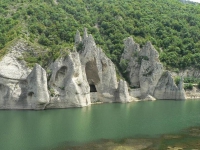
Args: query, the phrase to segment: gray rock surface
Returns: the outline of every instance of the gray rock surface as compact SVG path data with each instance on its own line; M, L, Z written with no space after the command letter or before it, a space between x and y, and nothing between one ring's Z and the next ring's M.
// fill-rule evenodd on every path
M88 83L89 83L90 87L95 87L96 89L97 95L96 93L97 99L101 102L115 102L117 101L117 97L116 93L118 86L118 82L117 82L115 66L112 62L103 52L101 48L97 47L94 40L92 36L87 34L87 30L85 28L84 33L83 42L83 46L82 50L79 51L80 55L81 63L85 71Z
M31 73L28 75L27 80L27 102L31 104L31 108L34 109L45 109L46 105L48 104L50 99L49 100L49 95L47 85L47 77L46 72L40 65L36 64Z
M77 44L81 42L82 40L82 38L79 31L77 30L75 37L75 44Z
M19 59L19 58L23 58L22 55L22 53L26 52L28 48L26 43L22 40L20 40L13 45L15 46L10 47L8 51L9 51L0 61L0 76L1 76L12 79L26 79L26 78L31 71L26 65L25 61L23 59Z
M46 107L49 108L61 108L76 107L80 107L87 106L91 104L90 97L90 88L85 75L85 71L82 67L80 61L78 52L74 52L69 54L66 58L62 58L58 59L52 64L50 68L52 72L51 78L50 79L49 84L51 95L51 99L50 104Z
M162 65L159 60L159 54L149 41L141 50L139 45L134 42L132 38L128 38L124 40L125 47L120 62L123 67L124 71L126 71L130 80L130 85L138 89L128 89L127 83L123 80L117 81L115 66L112 62L96 44L92 36L87 34L87 29L84 29L83 39L78 30L75 36L75 52L70 52L68 56L64 58L59 58L49 66L48 71L50 77L48 82L46 72L40 65L36 64L32 70L28 68L25 61L23 61L23 53L31 48L24 41L20 40L11 47L9 52L0 61L0 109L40 109L57 108L80 107L88 106L92 103L101 102L120 102L124 103L136 100L136 97L142 100L169 99L186 99L185 93L182 80L178 86L176 86L171 74L169 71L164 71Z
M34 110L40 109L44 109L47 104L48 104L49 100L49 96L48 92L47 87L46 73L44 69L40 68L42 67L36 64L32 72L28 75L27 79L14 79L2 77L0 77L0 109L36 109Z
M148 95L143 99L140 100L147 101L152 101L157 99L153 97L154 96Z
M180 81L179 86L176 86L176 85L169 71L166 71L165 73L164 71L156 87L155 88L154 94L153 94L156 99L173 99L182 100L186 99L186 97L184 89L182 85L182 80Z
M134 87L138 87L140 86L139 75L141 65L138 60L139 52L140 52L140 48L139 44L138 44L134 42L132 37L129 37L124 40L124 47L125 45L124 51L121 57L120 64L121 64L123 60L126 64L127 62L127 68L125 68L128 73L128 77L130 80L130 86Z
M159 55L158 53L150 42L147 42L145 46L140 50L139 45L134 42L132 38L127 38L124 42L125 46L124 51L123 55L122 53L121 61L127 61L127 71L129 75L129 77L130 83L132 87L140 87L140 92L132 90L130 92L131 96L133 96L135 92L136 93L135 97L138 97L140 94L140 99L144 100L148 99L152 99L153 100L154 99L150 97L154 97L157 99L185 99L185 92L181 84L179 87L176 86L171 74L169 72L165 75L164 71L163 66L159 60Z
M120 79L118 87L118 92L117 90L118 97L117 101L120 102L124 103L129 102L131 102L131 98L128 91L128 87L126 81Z
M142 99L143 98L150 94L151 95L153 95L154 90L156 85L157 85L158 81L159 80L161 76L163 71L163 67L161 63L159 61L158 57L159 57L158 53L154 48L150 42L147 42L147 43L142 49L140 52L139 57L145 59L141 59L141 66L139 76L141 92Z
M0 109L44 109L45 105L48 103L49 99L47 87L46 72L45 70L40 67L42 66L36 65L32 71L31 70L31 69L27 67L26 62L18 58L23 58L22 54L28 50L29 50L28 44L23 40L19 40L13 45L15 46L10 47L8 53L4 56L0 62Z

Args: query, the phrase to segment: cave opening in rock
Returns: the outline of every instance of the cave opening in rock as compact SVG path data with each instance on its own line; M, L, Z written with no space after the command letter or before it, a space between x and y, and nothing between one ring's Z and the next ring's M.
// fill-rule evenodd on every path
M96 88L94 84L90 84L90 92L97 92Z
M86 65L85 69L87 80L89 84L90 88L90 92L97 92L96 86L94 85L99 85L97 84L101 81L100 80L98 73L98 70L95 58L94 60L87 62Z
M34 94L34 92L30 92L29 91L28 96L32 97Z

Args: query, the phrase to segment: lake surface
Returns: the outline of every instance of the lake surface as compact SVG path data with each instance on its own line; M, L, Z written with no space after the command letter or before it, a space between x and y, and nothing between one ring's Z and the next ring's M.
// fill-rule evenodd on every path
M186 128L193 126L200 126L200 100L176 101L167 101L156 100L158 101L136 102L125 104L118 103L114 104L106 104L94 105L84 108L62 109L39 111L30 111L0 110L0 150L9 150L13 149L18 150L26 150L49 149L54 148L65 143L75 145L102 139L111 139L116 140L125 138L148 137L155 137L164 134L172 134L177 133Z

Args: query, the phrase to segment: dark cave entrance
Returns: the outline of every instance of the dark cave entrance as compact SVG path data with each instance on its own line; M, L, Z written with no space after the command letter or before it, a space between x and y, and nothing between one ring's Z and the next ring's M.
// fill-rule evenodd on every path
M94 84L90 84L90 92L97 92L96 88Z
M34 92L30 92L29 91L28 96L32 97L34 94Z
M98 89L97 87L96 89L96 84L97 86L100 81L99 75L98 74L98 70L95 58L94 60L88 61L86 64L85 69L87 80L89 84L90 88L90 92L99 92L97 91Z

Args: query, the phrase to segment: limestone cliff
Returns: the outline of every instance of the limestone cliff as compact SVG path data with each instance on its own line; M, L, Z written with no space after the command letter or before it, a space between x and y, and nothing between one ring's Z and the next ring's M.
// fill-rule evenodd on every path
M134 87L138 87L140 91L140 96L139 94L140 99L146 99L146 97L152 96L156 98L157 99L185 99L185 92L182 86L176 86L173 79L171 74L169 72L165 73L163 66L159 60L159 55L158 53L150 42L147 42L145 46L141 49L137 43L136 44L130 36L129 38L125 39L124 44L125 44L124 53L123 53L121 58L121 62L123 61L127 62L126 70L128 73L128 77L130 81L131 86ZM133 95L134 91L132 89L132 94L130 95Z
M77 52L71 52L66 58L62 58L58 59L51 65L50 69L52 73L49 83L49 85L51 93L51 99L50 104L46 107L49 108L59 108L76 107L80 107L87 106L91 104L90 97L90 89L85 75L85 71L82 67L80 62L79 55Z
M0 63L0 109L44 109L46 105L49 101L49 96L47 88L46 71L42 69L40 65L36 65L30 73L30 71L26 66L24 61L18 59L19 55L21 57L23 52L26 51L27 45L27 44L22 41L19 41L15 46L11 48L9 53L3 57L2 61Z
M185 99L186 97L184 89L182 85L182 82L180 82L179 86L175 86L177 85L175 84L173 79L169 71L165 71L167 72L163 72L163 73L157 84L157 86L156 86L153 94L155 98L160 99Z
M117 97L118 85L116 74L115 66L111 60L105 55L101 48L97 47L95 42L92 36L87 34L87 29L84 30L83 40L80 41L81 37L79 32L76 33L75 40L76 46L82 45L81 49L78 50L80 55L81 65L82 63L83 70L85 70L86 75L88 84L90 85L91 97L91 102L99 101L102 102L116 102L121 101L119 102L124 102L124 100ZM128 93L128 88L125 89L124 92ZM94 91L91 90L93 89Z
M48 68L49 80L47 82L47 75L45 70L39 65L37 63L33 69L28 68L25 61L23 61L23 53L27 51L30 47L27 46L26 42L19 40L3 58L0 62L0 109L33 109L37 110L40 109L57 108L80 107L88 106L92 103L101 102L129 102L135 99L129 95L128 87L126 81L122 80L118 83L116 76L115 66L112 62L103 52L101 48L97 47L92 36L87 34L86 28L82 39L78 30L75 39L75 46L78 51L70 52L67 57L59 57L56 61L51 63Z
M40 65L36 64L32 71L28 76L26 80L27 80L27 99L28 103L30 103L32 108L35 109L45 109L46 106L49 102L49 95L47 85L47 77L46 72Z
M128 77L130 81L130 86L139 87L140 84L139 75L141 64L141 62L139 62L138 58L140 50L140 48L139 44L136 43L132 40L134 39L130 37L124 40L124 44L125 48L124 49L124 53L122 55L120 62L120 64L124 62L125 62L127 66L123 66L128 68L125 68L128 73Z
M51 63L47 69L48 71L48 78L45 70L37 63L33 69L28 68L26 63L23 59L23 53L29 50L30 48L26 42L22 40L20 40L14 44L0 62L0 109L33 109L38 110L42 109L55 108L82 107L91 105L92 103L101 102L120 102L124 103L136 100L136 97L142 100L169 99L185 99L185 92L181 82L179 86L176 86L172 77L169 71L164 71L162 65L159 60L159 54L149 41L142 49L141 47L130 38L124 39L125 49L119 64L123 66L124 71L128 73L128 77L130 81L130 85L138 89L129 89L127 83L123 79L117 80L115 66L111 60L106 56L101 48L97 46L92 36L93 35L88 34L86 28L82 38L78 30L75 36L75 46L74 51L70 52L68 56L59 58L54 62Z

